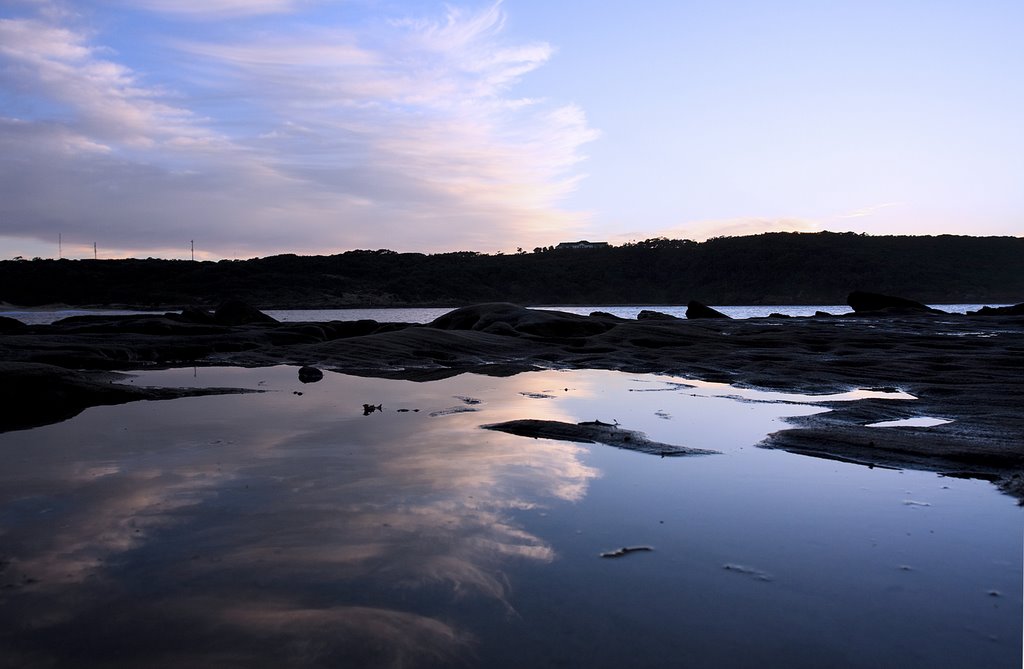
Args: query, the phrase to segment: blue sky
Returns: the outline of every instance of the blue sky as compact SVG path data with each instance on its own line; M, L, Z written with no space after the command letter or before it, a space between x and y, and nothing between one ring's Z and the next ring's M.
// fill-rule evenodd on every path
M1024 235L1024 39L1024 4L1018 1L670 2L604 3L530 0L454 3L372 0L5 0L0 6L0 257L55 257L60 234L65 257L91 257L94 241L101 257L185 257L194 238L198 257L231 259L278 253L332 253L355 248L508 251L582 238L620 242L657 236L693 238L784 230L848 230L873 234Z

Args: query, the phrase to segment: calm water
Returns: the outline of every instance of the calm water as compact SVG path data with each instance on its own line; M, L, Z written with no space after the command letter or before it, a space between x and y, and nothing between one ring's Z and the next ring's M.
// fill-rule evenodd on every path
M783 417L822 411L805 397L777 395L667 377L599 371L542 371L501 378L466 375L427 384L329 374L319 384L299 384L295 368L206 369L145 372L133 384L244 386L266 392L95 408L61 424L0 436L0 666L691 667L1020 667L1023 510L987 483L919 472L872 469L753 447L766 434L784 427ZM617 421L658 441L723 451L720 455L663 459L613 448L519 437L480 429L479 425L518 418ZM639 544L655 549L606 560L600 552ZM362 404L381 404L384 410L363 416Z
M324 322L332 320L348 321L366 319L387 322L427 323L452 310L451 308L374 308L370 309L320 309L266 310L266 313L281 321L307 321ZM787 306L719 306L715 308L734 318L766 317L772 313L780 313L792 316L811 316L818 310L834 314L848 313L852 310L846 305L791 305ZM66 317L84 315L123 315L145 313L155 313L129 310L43 309L0 309L0 315L18 319L28 324L47 324ZM653 310L685 318L686 306L612 306L538 307L585 315L598 310L633 320L642 309ZM999 304L986 305L978 304L954 304L950 305L930 305L951 313L964 313L977 310L984 306L1006 306Z

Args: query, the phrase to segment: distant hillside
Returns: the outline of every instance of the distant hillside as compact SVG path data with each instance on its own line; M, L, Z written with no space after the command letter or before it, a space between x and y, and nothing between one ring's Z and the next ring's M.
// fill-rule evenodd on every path
M687 240L654 239L618 247L590 249L542 249L515 255L488 255L471 252L427 254L359 250L331 256L282 255L245 261L196 262L161 260L44 260L0 261L0 301L23 306L51 304L159 307L217 303L228 298L239 298L262 308L320 308L356 306L458 305L488 301L508 301L523 304L681 304L693 299L712 304L841 304L852 289L900 295L928 303L1024 302L1024 238L949 236L873 236L827 233L770 233L753 236L710 239L702 244Z

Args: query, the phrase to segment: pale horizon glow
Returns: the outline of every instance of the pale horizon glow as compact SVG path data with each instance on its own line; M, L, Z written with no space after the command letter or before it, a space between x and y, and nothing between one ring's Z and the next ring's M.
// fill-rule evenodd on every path
M360 248L429 252L464 250L509 252L584 238L620 243L660 236L695 239L775 231L997 235L1024 235L1024 45L1016 31L1024 22L1024 4L995 0L960 6L913 1L901 3L666 3L596 8L580 1L492 0L450 3L363 0L9 0L0 10L0 258L33 257L63 257L97 257L187 257L194 238L197 259L244 258L282 253L325 254Z

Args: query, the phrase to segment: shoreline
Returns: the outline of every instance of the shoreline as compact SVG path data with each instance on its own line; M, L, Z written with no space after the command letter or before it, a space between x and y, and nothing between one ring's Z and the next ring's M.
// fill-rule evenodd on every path
M675 375L742 386L820 394L858 388L899 388L918 399L821 403L832 411L791 421L791 427L769 436L760 446L874 466L932 470L946 475L985 478L1024 502L1024 378L1024 316L894 313L850 316L731 319L628 320L608 315L585 316L498 303L459 308L428 324L335 321L324 323L251 321L233 325L193 321L174 315L90 316L55 325L0 328L0 399L8 409L0 430L20 429L66 418L89 406L144 399L147 391L129 396L101 374L109 371L199 365L308 365L349 374L425 381L466 373L506 375L538 368L599 369ZM871 422L934 415L953 421L936 427L867 427ZM207 394L228 389L204 389ZM26 385L27 374L37 381Z

